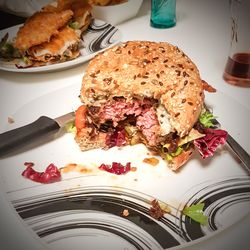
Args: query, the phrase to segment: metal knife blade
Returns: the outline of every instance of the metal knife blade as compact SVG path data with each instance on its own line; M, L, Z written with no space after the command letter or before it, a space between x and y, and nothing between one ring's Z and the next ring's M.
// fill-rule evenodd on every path
M75 112L72 112L65 114L54 119L60 127L63 127L68 123L75 120Z
M75 112L71 112L53 119L46 116L42 116L35 121L31 123L21 127L0 134L0 157L8 153L16 150L36 140L43 138L48 135L54 134L59 131L60 128L64 126L69 122L73 121L75 117Z

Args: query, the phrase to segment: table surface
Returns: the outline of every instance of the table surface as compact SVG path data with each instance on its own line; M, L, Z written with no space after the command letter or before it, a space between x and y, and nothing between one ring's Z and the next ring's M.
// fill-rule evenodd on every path
M200 71L202 78L229 97L250 111L249 101L250 99L250 88L244 88L230 85L225 82L222 77L223 71L229 50L230 34L229 4L227 0L218 1L214 0L209 1L203 0L177 0L177 25L169 29L157 29L150 27L150 1L144 0L144 1L136 17L116 26L122 31L122 41L133 40L141 40L166 41L176 45L184 51L196 64ZM87 63L58 72L39 73L31 74L15 73L0 71L0 125L6 122L7 118L25 104L41 96L57 90L71 85L73 80L79 79L79 86ZM250 215L242 221L211 238L187 249L193 250L200 249L250 249L246 246L250 243L249 235L250 229ZM44 249L29 240L29 231L23 230L21 222L18 224L11 214L12 207L5 200L4 194L0 192L1 200L0 229L0 238L2 241L15 230L20 229L20 235L16 236L15 242L6 242L6 249L14 249L14 245L18 245L20 249L25 249L25 243L30 242L32 249ZM72 78L72 75L77 76L77 78Z

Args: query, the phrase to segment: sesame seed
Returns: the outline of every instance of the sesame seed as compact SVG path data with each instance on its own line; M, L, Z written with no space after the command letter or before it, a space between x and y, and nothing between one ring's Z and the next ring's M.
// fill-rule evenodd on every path
M158 80L154 79L151 81L153 84L158 84Z
M121 54L122 52L120 47L118 47L115 52L117 54Z
M113 78L111 77L107 78L105 78L103 79L104 83L109 84L107 85L111 84L111 82Z

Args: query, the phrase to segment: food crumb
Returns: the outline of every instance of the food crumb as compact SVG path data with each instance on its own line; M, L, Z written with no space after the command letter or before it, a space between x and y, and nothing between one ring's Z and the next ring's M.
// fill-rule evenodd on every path
M149 157L151 158L145 158L144 157L143 162L149 164L153 166L156 166L159 162L159 160L158 159L154 157Z
M158 201L155 199L151 201L151 206L149 210L149 215L154 218L158 220L158 218L159 220L162 216L163 218L164 212L161 208Z
M34 165L34 163L32 162L26 162L25 161L24 166L29 167L33 167Z
M124 209L122 212L122 216L126 217L129 216L129 210L128 209Z
M8 117L8 123L11 124L15 122L13 118L12 117Z
M65 167L60 168L60 172L62 173L77 172L81 173L82 174L87 174L92 172L92 169L89 169L84 166L80 164L72 163L70 163L64 166Z
M131 167L131 172L133 172L137 171L137 168L135 167Z

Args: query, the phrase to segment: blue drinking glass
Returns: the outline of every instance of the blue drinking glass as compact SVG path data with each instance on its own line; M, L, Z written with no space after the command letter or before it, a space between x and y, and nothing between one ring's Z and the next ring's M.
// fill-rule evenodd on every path
M159 28L168 28L172 27L176 25L176 0L151 0L151 14L150 23L152 27Z

